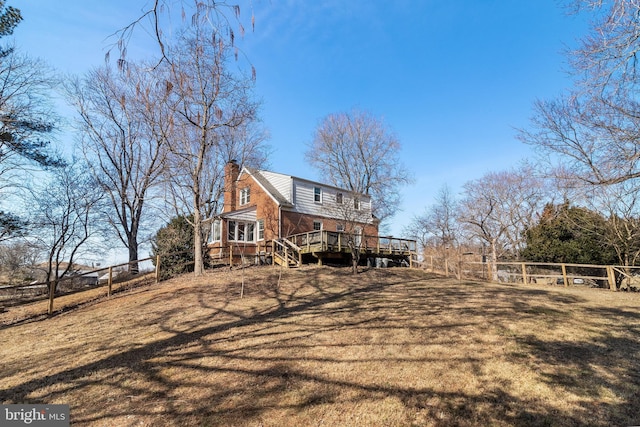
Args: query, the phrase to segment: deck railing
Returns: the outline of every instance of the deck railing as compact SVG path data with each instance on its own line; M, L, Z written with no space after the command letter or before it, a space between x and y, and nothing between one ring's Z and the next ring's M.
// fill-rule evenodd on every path
M304 252L340 252L350 250L350 242L354 242L361 251L373 254L384 255L407 255L416 252L417 245L415 240L401 239L399 238L361 235L344 232L336 232L324 230L319 230L292 235L287 238L296 245Z

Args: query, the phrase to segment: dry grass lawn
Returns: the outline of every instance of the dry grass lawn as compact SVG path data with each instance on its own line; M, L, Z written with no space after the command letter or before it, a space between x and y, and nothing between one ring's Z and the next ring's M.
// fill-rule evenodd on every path
M276 268L245 269L245 297L240 300L241 271L214 271L197 280L190 276L133 289L48 318L15 322L11 310L0 315L0 403L69 403L73 426L512 426L640 425L640 295L593 289L489 284L446 279L409 269L370 270L353 277L346 268L306 267L284 272L280 282Z

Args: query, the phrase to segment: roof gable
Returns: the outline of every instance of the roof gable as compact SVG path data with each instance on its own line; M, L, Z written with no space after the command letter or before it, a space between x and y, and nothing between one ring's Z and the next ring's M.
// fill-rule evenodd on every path
M272 177L266 176L261 171L248 167L244 167L239 176L240 177L245 173L252 177L257 184L280 206L293 206L293 202L279 191L274 184ZM276 174L282 177L291 180L292 177L280 174ZM275 173L267 173L271 175Z
M338 192L353 193L352 191L338 187L332 185L314 181L307 179L264 170L259 170L248 167L244 167L240 174L247 173L279 204L283 206L293 206L294 202L293 187L295 181L302 182L307 184L331 189ZM358 194L364 198L368 199L371 197L362 193Z

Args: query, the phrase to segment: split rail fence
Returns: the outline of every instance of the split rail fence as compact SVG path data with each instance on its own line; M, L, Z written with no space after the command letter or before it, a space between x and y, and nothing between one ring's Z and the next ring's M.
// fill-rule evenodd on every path
M47 300L47 314L53 314L56 299L77 294L91 293L91 297L81 298L74 298L74 301L84 301L94 299L101 296L110 296L118 290L134 288L143 284L156 283L162 279L162 260L159 256L155 258L150 257L135 261L79 272L77 270L68 275L40 282L34 282L26 284L0 285L0 312L9 307L39 301ZM137 272L139 264L152 262L156 261L153 270ZM129 272L131 266L137 273Z
M462 259L449 259L441 257L429 256L423 261L421 266L428 270L442 274L448 277L455 277L459 279L472 279L516 284L529 283L568 286L581 286L607 288L613 291L621 290L640 291L640 266L597 265L591 264L556 263L514 262L488 262L470 261Z

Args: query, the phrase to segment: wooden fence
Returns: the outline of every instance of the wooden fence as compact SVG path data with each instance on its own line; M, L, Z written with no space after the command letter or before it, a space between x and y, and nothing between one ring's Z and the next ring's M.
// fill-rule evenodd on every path
M111 296L114 291L114 284L119 284L118 289L125 287L131 287L142 281L146 282L151 281L156 283L161 279L161 257L153 258L149 257L140 260L84 271L80 273L76 272L70 275L41 282L36 282L27 284L9 285L0 286L0 310L7 306L27 303L44 299L48 299L47 314L53 314L55 299L59 297L90 291L95 292L95 289L106 288L106 296ZM146 273L128 273L130 265L136 266L147 261L155 261L155 269Z
M465 260L462 256L449 258L429 256L420 263L423 268L451 277L462 279L484 280L505 283L538 283L551 285L572 286L583 286L603 288L607 288L613 291L622 290L629 290L636 291L640 290L640 266L595 265L591 264L556 263L514 262L499 262L495 263Z

